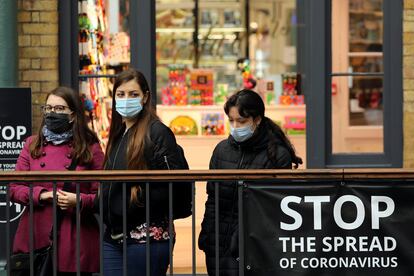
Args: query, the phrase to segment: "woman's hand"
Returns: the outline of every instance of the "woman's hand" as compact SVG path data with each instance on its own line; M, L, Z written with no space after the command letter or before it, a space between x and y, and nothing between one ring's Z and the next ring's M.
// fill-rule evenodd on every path
M77 206L76 205L76 194L74 193L67 192L62 190L58 190L57 193L58 198L57 203L58 206L63 210L65 210L69 208Z
M45 202L52 202L53 200L53 191L45 191L40 193L40 201Z

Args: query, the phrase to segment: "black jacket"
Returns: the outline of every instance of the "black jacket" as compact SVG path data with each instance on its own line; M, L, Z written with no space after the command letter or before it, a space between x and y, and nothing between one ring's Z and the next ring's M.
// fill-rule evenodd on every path
M148 169L152 170L177 169L188 169L188 165L181 148L177 144L174 135L170 129L158 120L151 124L144 151L147 162ZM123 193L122 183L104 183L101 193L103 200L103 218L107 228L105 235L106 240L112 234L122 234L122 229ZM150 185L150 222L158 222L169 218L169 187L167 183L153 183L148 184ZM146 183L138 183L142 191L139 197L140 206L136 204L130 204L131 187L137 185L137 181L133 183L126 183L126 198L125 202L127 209L127 232L146 221L146 210L145 205ZM127 170L127 145L130 138L128 130L115 141L106 164L105 169L110 170ZM184 217L191 214L191 184L185 187L183 193L175 193L176 188L182 189L184 185L174 186L173 196L174 210L183 209L186 213ZM96 203L98 206L99 202L97 199Z
M278 146L277 151L277 162L272 162L268 157L268 145L269 139L268 132L262 123L253 137L246 141L238 144L231 135L227 139L220 142L216 147L211 158L210 165L210 169L292 169L292 159L290 153L281 143L277 141ZM234 261L225 259L231 258L235 260L234 255L238 256L237 247L238 249L238 206L237 183L233 181L218 182L219 192L219 237L220 275L238 275L237 270L238 263ZM205 251L206 255L206 259L209 275L215 275L214 271L215 265L215 186L217 182L207 182L207 189L208 198L205 205L205 212L198 243L201 250Z

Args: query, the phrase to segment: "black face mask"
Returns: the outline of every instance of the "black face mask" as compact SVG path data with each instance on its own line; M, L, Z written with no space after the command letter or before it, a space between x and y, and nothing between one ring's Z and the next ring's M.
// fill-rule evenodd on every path
M44 118L45 118L45 124L48 130L49 130L55 133L60 134L67 131L71 129L72 125L69 114L59 114L52 112L53 113L46 114Z

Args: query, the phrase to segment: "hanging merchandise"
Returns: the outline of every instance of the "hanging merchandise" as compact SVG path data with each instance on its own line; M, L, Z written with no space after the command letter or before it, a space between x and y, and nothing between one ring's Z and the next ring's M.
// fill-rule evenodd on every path
M237 61L237 65L238 69L242 72L243 82L243 88L246 89L254 89L256 85L256 81L251 71L250 67L250 63L249 59L245 58L242 58Z
M109 88L108 89L109 81L105 78L91 78L85 76L89 75L95 75L106 74L105 60L103 42L106 29L105 14L105 0L78 0L79 22L79 75L85 75L84 78L80 77L79 82L79 88L89 122L90 127L95 131L99 138L103 147L105 147L107 142L110 123L108 116L108 107L110 107Z

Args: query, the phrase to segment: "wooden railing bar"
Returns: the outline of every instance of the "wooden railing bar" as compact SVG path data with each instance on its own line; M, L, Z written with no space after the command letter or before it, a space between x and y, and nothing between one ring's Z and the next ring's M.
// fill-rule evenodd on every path
M61 181L115 181L119 182L128 181L141 181L145 182L160 181L180 181L184 180L193 181L224 180L281 180L285 179L290 180L334 179L363 179L367 178L374 179L414 179L414 169L326 169L322 170L151 170L135 171L133 170L119 171L32 171L0 172L0 181L8 182L45 181L50 182L58 180Z

